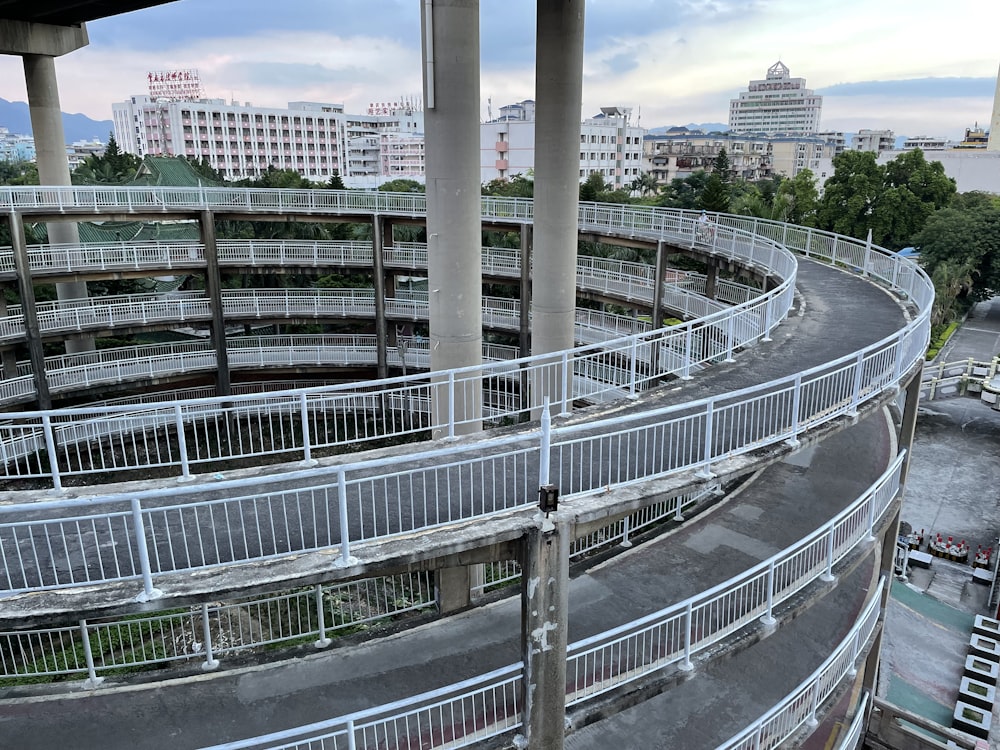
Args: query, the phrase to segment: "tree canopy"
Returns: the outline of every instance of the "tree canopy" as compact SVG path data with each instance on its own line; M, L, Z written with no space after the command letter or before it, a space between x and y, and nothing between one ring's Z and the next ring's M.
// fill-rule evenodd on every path
M121 151L115 139L113 134L109 134L109 139L103 155L90 155L74 170L71 176L71 181L75 184L120 184L131 181L135 176L142 162L139 157Z
M897 250L910 244L913 238L923 227L933 212L947 206L956 191L954 180L946 176L941 162L927 162L921 150L914 150L903 154L883 166L878 164L874 152L846 151L833 158L835 172L826 182L823 195L817 205L817 224L821 228L861 239L871 230L873 241L890 249Z
M920 252L920 260L935 281L936 291L941 298L950 295L953 300L966 297L971 301L981 301L1000 293L1000 199L985 202L970 202L971 207L950 207L936 212L927 221L924 227L913 239ZM951 300L941 299L942 304L949 304Z

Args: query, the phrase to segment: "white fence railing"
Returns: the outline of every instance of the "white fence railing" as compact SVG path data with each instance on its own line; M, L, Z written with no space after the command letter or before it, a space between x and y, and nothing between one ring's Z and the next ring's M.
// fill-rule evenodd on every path
M435 606L433 581L427 572L360 580L346 584L322 585L271 595L197 605L180 612L157 612L125 619L103 618L61 627L0 632L0 679L16 679L85 674L92 685L115 671L223 656L273 644L295 642L314 637L318 646L330 645L328 634L364 623ZM629 544L632 537L661 522L682 519L681 514L718 489L712 485L702 490L679 495L638 510L604 528L573 541L570 559L581 559L598 550ZM487 589L507 585L521 577L518 563L511 561L492 564L488 580L469 588L474 599L483 595ZM90 639L89 651L83 647L83 638Z
M753 568L709 590L636 621L569 645L567 672L567 705L572 705L671 666L686 670L693 656L758 620L774 624L775 607L818 580L830 580L833 567L859 547L870 543L876 528L899 493L899 477L904 455L900 453L888 470L851 505L809 536ZM418 731L424 748L462 747L521 726L519 701L524 663L518 663L485 675L384 706L264 736L214 746L212 750L305 750L317 747L342 749L373 746L372 738L390 736L414 742ZM819 669L749 728L719 747L728 748L775 748L815 715L821 704L851 671L877 625L883 580L852 628ZM448 717L446 733L427 733L438 715Z
M254 405L252 397L210 399L160 406L158 414L107 407L9 414L0 427L0 459L8 476L51 476L58 487L60 474L89 474L138 467L177 466L185 477L193 465L271 454L300 453L308 459L311 450L411 433L413 424L404 415L382 409L376 421L354 418L343 425L344 393L353 403L354 386L332 387L325 393L291 393L281 399L271 393ZM778 287L743 304L717 310L706 300L708 315L672 328L594 344L559 354L524 359L501 366L492 365L449 372L448 383L401 379L370 383L370 405L398 405L444 398L463 405L453 413L472 417L449 419L448 434L486 409L492 419L518 419L546 393L557 399L560 413L570 412L575 399L593 403L637 394L666 377L688 377L704 364L731 358L735 350L760 340L783 318L792 303L795 260L787 251L732 230L716 235L720 251L753 263L774 262L773 273L784 280ZM316 295L280 291L268 299L269 311L295 309L305 316L318 304ZM297 421L302 399L335 405L335 410L312 429L301 429ZM236 289L226 295L225 308L253 318L262 298ZM369 290L348 290L350 294L323 296L326 307L375 305ZM518 327L518 300L494 300L490 321ZM235 440L233 416L250 412L269 423L257 432L268 436L266 443L245 428ZM416 315L427 305L411 294L391 300L394 315ZM187 299L181 294L180 301L207 317L209 303L203 298ZM157 315L169 320L172 303L150 300ZM483 392L502 396L480 407L473 402ZM512 367L523 371L523 384L511 384ZM135 315L134 305L121 301L121 316ZM46 461L41 460L41 446L51 446ZM141 442L132 438L137 429L145 433ZM58 314L76 315L71 305ZM536 394L524 397L525 386ZM696 296L684 293L688 302Z

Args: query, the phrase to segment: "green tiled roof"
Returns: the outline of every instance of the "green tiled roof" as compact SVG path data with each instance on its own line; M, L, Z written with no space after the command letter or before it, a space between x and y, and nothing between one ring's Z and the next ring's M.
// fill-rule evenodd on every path
M106 222L102 223L82 222L78 224L80 240L84 243L104 243L126 241L163 241L198 240L200 236L196 222L165 222L150 224L139 222ZM32 225L33 234L41 244L47 242L47 226L43 223Z
M136 176L130 184L140 186L168 186L175 187L220 186L222 184L208 179L196 171L187 160L171 157L145 156Z

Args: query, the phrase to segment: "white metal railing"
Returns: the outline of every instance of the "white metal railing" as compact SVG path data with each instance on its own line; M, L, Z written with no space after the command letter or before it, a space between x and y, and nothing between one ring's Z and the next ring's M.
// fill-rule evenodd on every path
M751 569L702 593L633 622L568 645L567 705L572 705L670 666L688 669L692 656L758 620L774 625L775 607L818 580L830 580L834 565L860 547L870 544L875 530L899 493L899 476L904 454L900 454L886 472L847 508L814 533ZM213 746L212 750L305 750L319 746L340 748L367 747L365 740L378 735L414 740L413 731L418 730L426 748L462 747L520 726L519 707L508 702L501 712L495 698L499 690L514 701L523 678L523 662L475 678L373 709L259 737ZM758 744L742 745L743 733L720 747L772 748L816 713L823 701L852 669L877 624L883 579L847 636L818 670L779 704L746 730ZM460 720L448 725L456 730L434 740L423 730L432 724L409 722L429 707ZM372 729L373 734L359 734L361 726Z
M179 661L204 660L209 667L217 657L280 643L299 642L312 637L318 647L331 644L330 635L350 627L436 606L430 573L424 572L361 580L343 584L319 585L273 595L204 604L177 610L121 619L103 618L67 626L0 632L0 678L13 679L67 675L86 675L91 684L97 684L106 675L143 666L160 666Z
M950 386L957 386L956 394L964 393L970 386L981 385L987 383L995 377L1000 367L1000 357L995 357L989 361L977 361L972 358L948 363L942 361L931 366L925 366L921 383L921 397L926 400L934 400L942 395L942 390Z
M322 585L266 596L200 605L178 612L157 612L125 619L103 618L61 627L0 632L0 678L12 679L85 673L92 684L107 674L123 668L150 666L222 655L315 636L317 645L329 645L328 633L357 624L435 606L434 589L428 572L360 580L346 584ZM672 519L681 521L681 513L718 489L712 485L700 491L681 494L641 509L605 527L573 541L570 559L581 559L595 551L617 545L629 546L631 537L656 524ZM469 588L473 598L483 595L485 589L508 584L521 577L517 562L496 563L496 573L487 581ZM90 639L89 657L82 645L82 638ZM257 624L253 629L245 627L247 615ZM210 621L209 631L204 633L203 621Z
M716 750L772 750L803 729L818 723L818 712L824 703L846 678L856 674L858 657L864 652L876 630L881 612L879 592L884 591L888 580L882 577L874 595L851 630L817 670L773 708L739 734L719 746ZM838 744L838 748L854 750L863 732L866 700L861 702L856 719Z
M269 448L258 443L248 450L217 429L183 431L193 409L203 419L214 410L213 420L228 420L224 413L233 398L179 404L159 419L150 413L131 415L124 409L80 409L52 411L46 418L38 413L9 413L7 423L0 423L0 459L8 476L53 475L57 485L59 472L84 474L138 466L177 465L186 476L192 463L203 463L221 459L300 451L342 444L348 434L351 442L410 433L409 420L383 419L376 429L363 425L359 435L352 429L326 430L294 437L287 422L297 407L275 408L267 433L284 437ZM775 256L788 278L776 289L751 301L669 329L591 345L561 355L527 358L497 370L495 366L452 371L447 388L456 400L465 401L485 383L487 391L512 394L500 400L511 407L496 412L496 404L489 404L492 417L516 419L531 406L528 398L513 399L514 385L509 382L512 366L525 370L528 383L549 384L561 393L560 411L568 412L575 398L595 402L636 394L667 376L688 377L703 364L730 358L735 350L763 338L784 316L791 303L795 260L782 249ZM429 385L403 379L371 384L369 391L384 390L384 403L403 403L415 396L430 401ZM97 426L114 440L129 444L114 457L126 463L109 464L94 444L79 452L75 446L83 439L91 441L101 437ZM497 310L486 317L516 329L518 300L496 300ZM351 294L325 296L326 307L369 304L366 290L348 290ZM279 290L269 299L275 309L287 309L293 297L302 309L317 304L313 295L295 296ZM412 295L387 302L395 315L417 315L424 302ZM237 290L226 295L226 310L253 309L260 297ZM156 444L155 430L169 443L173 430L195 443L170 452ZM63 453L44 465L34 457L41 446L48 443ZM750 249L742 236L734 232L728 239L731 256ZM148 433L139 454L128 432L139 427ZM135 315L133 306L124 301L115 304L124 316ZM180 295L186 305L207 305L207 300ZM326 436L315 444L309 444L310 434ZM332 388L327 403L337 402L336 388ZM461 421L447 425L451 435ZM466 408L455 412L478 413L477 409ZM66 306L67 314L74 315L74 305ZM297 402L299 393L286 396ZM265 403L277 403L270 394ZM264 408L254 407L259 417ZM156 314L170 316L160 308Z
M58 489L63 474L113 471L132 466L179 466L182 476L190 476L191 467L233 457L298 452L307 462L316 448L413 431L410 404L430 401L445 391L457 398L473 386L491 393L510 392L510 367L524 368L527 382L548 383L547 390L559 395L553 410L567 413L574 397L595 400L634 394L667 373L688 377L695 365L731 355L734 346L754 341L774 326L791 300L788 282L748 306L670 329L624 338L612 349L608 344L490 366L451 371L434 384L402 377L361 389L356 386L152 405L144 409L99 407L44 413L9 414L0 426L8 471L15 476L50 476ZM590 436L574 436L571 427L555 433L566 441L553 445L568 473L560 479L566 494L589 492L692 469L710 474L712 463L782 440L793 440L805 430L842 414L854 414L862 403L894 385L919 358L926 343L930 288L925 276L891 270L894 276L913 282L903 290L922 310L911 324L885 340L827 365L739 392L645 414L641 418L589 424ZM143 577L151 589L151 574L221 565L220 550L238 550L240 559L257 559L297 549L338 547L348 556L350 544L368 540L332 519L307 514L325 533L308 541L302 529L276 540L265 530L262 544L216 538L200 540L203 555L183 559L155 554L147 570L118 558L149 533L172 550L191 546L171 539L178 529L151 516L156 494L107 499L107 518L73 518L71 504L50 506L50 517L0 526L0 551L10 550L7 587L20 590ZM504 471L519 465L518 479L497 483L488 502L476 501L486 513L520 507L532 494L528 466L538 458L538 442L526 448L490 441L487 457L456 447L438 475L404 467L403 459L345 466L336 478L318 475L309 491L325 504L335 494L362 514L363 497L394 484L393 493L426 493L419 483L444 481L449 471ZM720 226L714 237L721 253L769 261L793 274L794 260L773 244ZM302 498L266 488L257 495L226 499L227 508L196 504L179 506L170 513L192 516L187 534L197 528L216 533L201 517L265 502L297 509ZM398 519L357 517L382 537L458 520L436 497L425 516L400 525ZM687 219L624 207L584 207L595 224L610 211L616 220L630 222L634 233L643 222L675 220L683 228ZM35 558L15 542L26 534L52 537L58 560ZM116 538L114 560L95 559L81 535ZM583 457L606 444L617 445L618 467L601 466ZM507 399L492 415L518 416L531 406L522 399ZM111 434L122 436L122 450L103 451L90 440ZM639 454L632 442L659 441L663 450ZM848 242L834 238L841 259L850 257ZM453 501L459 502L469 490L455 484ZM784 227L785 235L813 231ZM3 508L7 514L20 512L17 505ZM855 242L856 254L867 250ZM452 433L459 419L446 426Z
M105 384L216 370L217 366L216 353L212 342L204 340L105 349L45 358L47 384L53 394ZM307 366L375 366L378 350L375 334L319 334L314 335L233 337L227 339L227 356L229 369ZM426 339L417 340L413 337L398 337L398 345L387 352L388 365L398 367L405 365L417 370L430 368L429 349ZM30 361L17 363L18 377L0 381L0 401L35 397ZM517 347L483 343L483 359L487 362L507 361L518 357ZM591 330L581 326L577 328L582 334ZM606 333L604 339L614 338L614 333ZM134 403L153 400L140 398Z

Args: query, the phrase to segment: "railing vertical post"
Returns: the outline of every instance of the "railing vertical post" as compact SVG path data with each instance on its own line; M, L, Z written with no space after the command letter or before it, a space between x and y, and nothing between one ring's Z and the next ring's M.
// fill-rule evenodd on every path
M454 371L449 371L448 378L448 395L447 399L448 407L448 439L455 439L455 376Z
M766 614L760 619L761 623L768 627L776 625L776 620L773 616L773 605L775 582L775 561L772 559L769 564L767 576L767 593Z
M318 584L315 588L315 602L319 634L319 639L313 643L316 648L324 648L330 645L333 640L326 636L325 619L325 613L322 584Z
M820 578L825 582L831 582L837 579L832 572L835 547L835 537L836 527L834 522L830 522L827 543L827 551L826 570Z
M763 327L761 342L771 342L770 331L773 324L772 306L773 296L768 295L764 298L763 303L764 306Z
M211 637L211 631L208 612L209 608L208 602L203 602L201 606L204 646L206 659L202 666L203 671L210 671L217 668L219 664L218 660L214 658Z
M49 460L49 466L53 484L53 489L59 493L63 490L58 463L58 458L51 419L48 414L42 414L43 435Z
M801 374L797 374L793 383L791 412L790 416L791 420L790 429L791 433L786 443L794 448L798 447L800 443L798 436L800 429L800 419L801 401L802 383Z
M311 457L311 437L310 433L307 397L305 393L300 393L300 417L302 433L303 447L303 464L307 466L315 466L318 462Z
M857 417L860 400L864 360L864 355L863 351L859 351L855 365L855 373L850 406L847 414L852 417Z
M682 514L683 506L684 502L683 500L684 496L679 494L676 498L675 512L674 513L673 520L679 523L685 520Z
M132 498L130 502L133 531L143 584L143 591L135 599L139 602L146 602L162 597L162 592L154 587L153 582L148 547L142 514L142 510L139 498Z
M870 493L868 498L869 508L868 531L868 542L874 542L876 537L874 531L875 526L877 505L876 500L878 493L882 488L882 487Z
M703 479L710 479L716 475L711 472L711 466L714 448L713 424L714 420L714 399L710 399L706 406L704 420L703 463L702 467L697 471L695 475Z
M355 727L354 719L348 719L346 729L348 741L348 746L347 750L356 750Z
M630 370L629 397L633 398L637 397L637 335L633 335L631 339L630 348Z
M629 548L633 546L629 538L630 532L630 516L626 515L623 519L622 541L620 546L624 548Z
M568 353L564 351L561 358L561 371L563 383L562 392L562 399L561 416L568 416L571 412L569 406L572 400L571 388L572 386L572 375L570 369L571 364Z
M691 323L687 323L685 330L685 343L684 348L682 370L680 378L685 381L692 378L690 373L691 369L691 363L693 348L692 336L693 336Z
M89 630L86 619L82 619L79 623L80 627L81 637L84 650L85 661L88 672L88 679L84 682L84 686L91 689L95 688L103 682L104 678L97 676L92 649L89 638Z
M541 417L540 451L539 460L539 486L544 486L550 484L550 459L551 437L551 417L549 413L549 397L544 396Z
M684 657L682 662L677 667L682 671L689 671L693 670L693 665L690 658L691 657L693 622L693 604L689 601L686 605L684 623L685 621L684 645Z
M811 252L812 228L808 228L807 230L805 247L804 250L806 257L811 257Z
M341 467L337 472L339 514L341 538L341 554L333 566L339 568L349 567L357 563L357 559L350 556L350 541L349 518L347 502L346 471Z
M820 693L820 681L816 680L813 684L812 689L812 694L811 713L807 721L807 725L810 727L814 727L818 725L818 721L817 714L819 709Z
M182 412L180 403L175 403L174 408L175 428L177 432L177 437L179 454L181 465L182 474L177 481L190 481L192 478L190 471L189 460L186 443L186 437Z
M735 336L735 315L731 313L727 316L726 347L726 356L724 361L728 363L734 362Z

